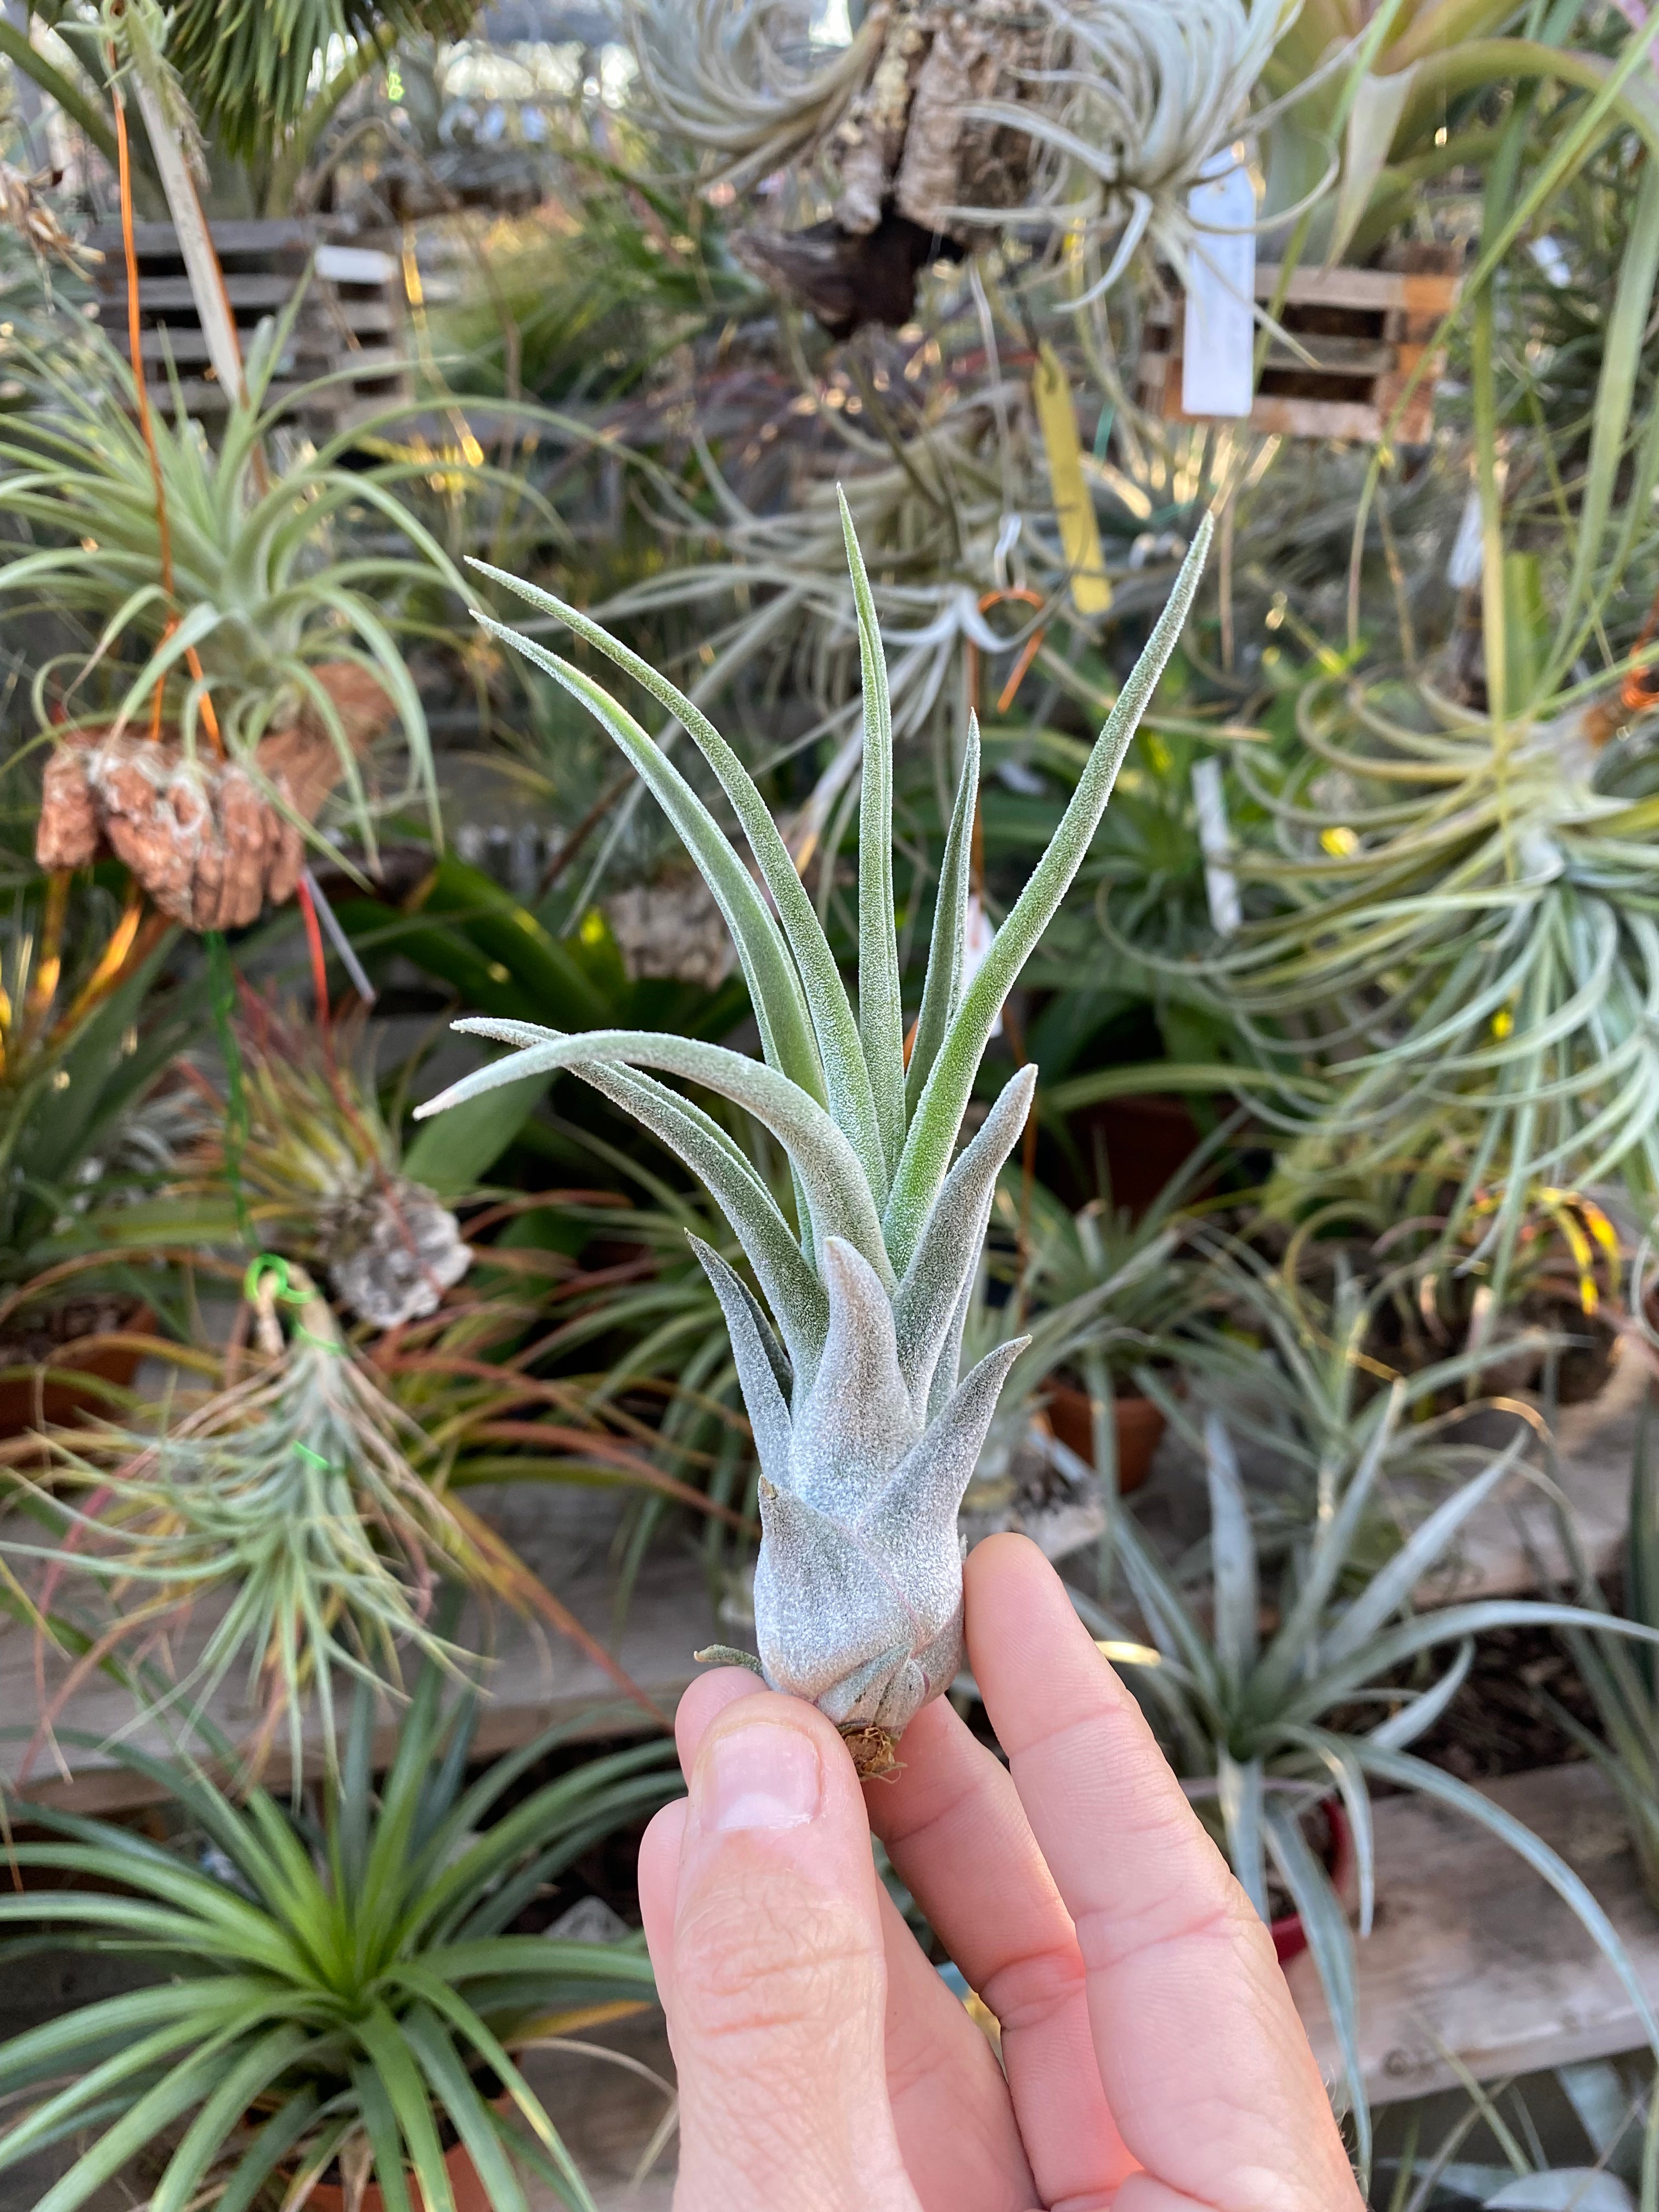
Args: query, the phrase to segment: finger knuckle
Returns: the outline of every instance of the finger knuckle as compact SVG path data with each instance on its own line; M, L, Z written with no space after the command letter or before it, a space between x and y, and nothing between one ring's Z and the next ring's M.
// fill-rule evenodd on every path
M827 1896L811 1897L758 1880L695 1901L683 1914L675 1941L676 1988L705 2033L771 2028L842 2016L848 2002L872 2002L878 1990L879 1963L862 1916L844 1902Z

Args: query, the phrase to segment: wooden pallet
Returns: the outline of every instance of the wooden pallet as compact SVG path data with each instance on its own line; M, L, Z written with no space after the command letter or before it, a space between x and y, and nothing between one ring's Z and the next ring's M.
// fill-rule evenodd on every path
M407 370L401 274L394 255L377 250L331 244L312 223L250 221L216 222L211 234L223 269L226 290L245 355L262 319L281 313L304 283L304 297L267 398L275 406L316 379L333 375L337 381L306 395L298 410L309 426L331 430L407 398L411 388ZM211 418L226 411L225 393L214 374L173 226L166 222L135 226L144 369L154 390L165 391L170 367L178 373L184 410L194 419ZM126 268L120 229L104 225L88 241L103 254L96 276L98 322L120 352L130 358Z
M1357 1946L1360 2063L1373 2102L1397 2101L1455 2085L1456 2062L1483 2081L1638 2049L1645 2040L1629 1995L1568 1907L1506 1844L1461 1815L1413 1796L1382 1799L1375 1808L1378 1916L1372 1936ZM1484 1786L1483 1793L1552 1845L1589 1884L1624 1944L1649 2003L1659 2006L1659 1917L1642 1887L1613 1789L1595 1766L1584 1762L1517 1776ZM1286 1969L1291 1986L1328 2077L1336 2071L1334 2040L1312 1961L1304 1954Z
M1432 434L1434 391L1441 361L1432 359L1395 424L1390 424L1408 378L1422 362L1439 321L1455 303L1459 284L1457 249L1419 246L1405 250L1407 264L1397 269L1297 268L1277 320L1318 363L1312 369L1278 337L1272 341L1248 422L1258 433L1378 444L1386 435L1404 445L1425 443ZM1182 409L1184 300L1177 289L1149 309L1138 372L1141 402L1150 411L1170 420L1188 420ZM1282 272L1274 265L1257 266L1255 296L1264 307L1275 296Z
M619 1629L609 1554L617 1526L617 1493L523 1483L468 1493L520 1556L665 1714L698 1670L694 1650L730 1632L719 1626L701 1561L663 1547L642 1567ZM486 1620L470 1612L458 1632L462 1648L491 1651L475 1746L482 1757L517 1747L556 1723L580 1722L585 1734L603 1738L649 1730L653 1724L644 1709L629 1703L606 1671L567 1638L501 1608ZM17 1789L27 1740L14 1734L0 1741L0 1785L21 1797L95 1816L152 1802L161 1792L100 1751L66 1747L64 1770L41 1753ZM38 1711L34 1637L26 1623L0 1617L0 1712L27 1717ZM119 1683L100 1674L80 1691L62 1723L97 1740L131 1726L132 1700ZM208 1708L214 1724L231 1742L251 1743L255 1730L242 1680L224 1684ZM175 1644L173 1662L184 1673L211 1631L213 1610L205 1607ZM163 1756L172 1748L167 1722L149 1718L131 1733L134 1746ZM398 1732L396 1711L388 1712L376 1745L377 1759L389 1760ZM279 1747L269 1772L277 1782L286 1772L286 1752ZM320 1741L307 1743L307 1770L320 1767ZM48 1686L63 1679L63 1662L47 1658Z

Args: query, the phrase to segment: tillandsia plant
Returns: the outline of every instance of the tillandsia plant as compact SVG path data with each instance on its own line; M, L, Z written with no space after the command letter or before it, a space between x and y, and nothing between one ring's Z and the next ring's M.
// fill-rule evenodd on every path
M1659 2112L1651 2065L1641 2051L1614 2058L1575 2063L1520 2082L1480 2083L1455 2060L1452 2064L1468 2099L1461 2110L1449 2115L1443 2096L1391 2106L1379 2131L1371 2201L1377 2212L1659 2212Z
M647 97L663 135L698 149L715 178L742 184L793 163L821 162L833 193L833 219L792 238L750 234L781 276L836 253L845 268L849 241L879 240L888 254L911 241L917 264L944 240L963 241L1006 223L1012 210L1071 242L1115 235L1118 241L1099 289L1115 283L1145 239L1182 272L1196 233L1187 204L1209 160L1247 125L1252 93L1280 34L1281 0L1041 0L1033 7L1010 7L1005 0L903 0L872 12L849 46L793 58L783 8L769 11L747 0L703 0L693 9L633 0L635 48ZM873 288L881 270L873 255L866 265Z
M999 1347L958 1382L962 1327L997 1176L1029 1115L1036 1071L1020 1070L952 1165L977 1070L1004 1000L1073 878L1105 807L1119 765L1190 608L1212 532L1206 517L1137 665L1125 683L1054 836L970 979L963 956L980 741L970 722L946 845L921 1006L907 1056L892 885L891 719L879 627L851 518L843 514L864 676L857 1013L777 825L736 756L694 703L586 616L530 586L486 570L622 667L681 723L713 770L749 842L765 894L682 774L626 711L576 666L495 623L487 624L590 706L676 824L726 918L750 993L764 1059L669 1035L614 1030L567 1036L526 1023L472 1019L460 1027L519 1048L419 1109L428 1114L527 1074L569 1069L631 1113L685 1161L726 1213L762 1296L705 1245L697 1248L725 1312L761 1466L762 1544L754 1596L762 1669L769 1684L812 1700L843 1730L866 1771L881 1771L913 1713L948 1686L962 1659L962 1579L956 1512L1020 1340ZM702 1110L641 1070L673 1073L745 1109L785 1147L793 1170L797 1224L793 1224L732 1139Z
M1150 1644L1107 1608L1075 1592L1073 1602L1127 1676L1200 1809L1209 1814L1240 1882L1265 1920L1270 1864L1299 1912L1327 1999L1353 2111L1361 2166L1369 2165L1370 2126L1362 2082L1352 1938L1345 1909L1304 1832L1300 1816L1322 1799L1340 1798L1353 1834L1362 1938L1372 1925L1375 1864L1368 1784L1374 1780L1417 1792L1474 1820L1515 1850L1570 1905L1629 1991L1641 2030L1659 2053L1659 2023L1621 1940L1581 1877L1544 1842L1480 1791L1407 1749L1443 1715L1465 1679L1480 1633L1511 1624L1612 1630L1650 1649L1659 1632L1566 1604L1498 1598L1416 1610L1413 1599L1477 1508L1515 1468L1528 1431L1437 1506L1380 1569L1353 1584L1357 1553L1405 1406L1404 1386L1394 1384L1344 1491L1286 1559L1266 1592L1256 1529L1229 1430L1212 1414L1203 1435L1211 1514L1211 1565L1204 1602L1185 1595L1129 1511L1114 1512L1116 1553ZM1453 1656L1439 1673L1427 1656L1450 1647Z
M145 1431L101 1423L57 1434L48 1476L15 1480L45 1532L30 1542L15 1525L3 1543L7 1558L33 1567L27 1595L40 1634L76 1656L40 1724L41 1741L92 1670L111 1660L131 1665L165 1654L173 1676L141 1709L175 1708L198 1723L215 1692L239 1665L247 1668L249 1704L263 1716L252 1756L256 1764L284 1724L297 1778L306 1708L314 1697L326 1743L333 1742L336 1677L397 1680L402 1649L464 1665L433 1626L436 1591L445 1580L526 1607L534 1602L532 1577L501 1540L461 1504L439 1492L417 1468L424 1440L343 1340L333 1315L301 1270L270 1259L254 1263L247 1287L259 1335L253 1371ZM188 1636L198 1606L210 1615L199 1632Z
M178 1246L242 1241L325 1271L331 1291L351 1316L386 1330L436 1312L446 1291L464 1278L472 1257L455 1216L431 1190L400 1170L398 1139L377 1097L360 1020L331 1021L319 1030L249 991L231 1034L234 1064L228 1068L225 1096L190 1061L180 1070L211 1114L212 1126L151 1204L126 1207L112 1221L101 1209L84 1224L88 1236L106 1235L129 1250L148 1240Z
M43 866L82 867L108 845L167 914L198 929L242 926L293 894L314 818L332 788L343 783L353 824L372 855L375 833L362 756L398 720L407 764L401 803L423 799L435 826L436 794L426 719L398 642L399 633L432 629L436 608L462 581L447 554L394 490L398 468L349 469L338 443L272 470L264 444L283 411L268 397L287 336L286 321L262 326L216 447L183 416L170 424L140 401L131 371L110 344L81 327L73 345L9 338L6 362L35 402L0 431L0 510L31 542L0 574L9 609L82 620L86 649L52 655L33 668L33 696L40 727L53 737L36 851ZM384 546L352 545L354 518L396 535Z
M659 1741L598 1758L511 1797L583 1724L559 1727L467 1782L478 1708L474 1693L444 1698L444 1669L429 1663L415 1686L389 1772L374 1783L374 1690L363 1685L353 1701L337 1776L325 1778L319 1807L289 1811L260 1788L234 1799L195 1765L116 1747L123 1764L164 1797L176 1839L158 1844L129 1829L43 1808L30 1816L46 1838L11 1844L13 1865L31 1869L31 1887L0 1899L3 1956L85 1949L149 1967L156 1982L84 2005L0 2045L7 2103L27 2102L0 2127L0 2172L87 2131L93 2138L37 2201L37 2212L76 2212L137 2160L148 2160L149 2212L277 2204L380 2203L390 2212L454 2212L461 2183L500 2212L527 2212L526 2172L575 2212L593 2212L593 2198L515 2054L651 2004L652 1968L638 1937L584 1942L540 1931L535 1905L581 1854L673 1795L672 1747Z

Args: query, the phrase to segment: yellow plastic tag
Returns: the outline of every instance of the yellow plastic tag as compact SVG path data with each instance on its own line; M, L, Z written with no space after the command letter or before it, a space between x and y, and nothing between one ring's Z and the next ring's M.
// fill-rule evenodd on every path
M1050 343L1042 343L1033 379L1033 397L1047 456L1062 544L1071 574L1071 595L1078 613L1088 618L1105 613L1112 604L1112 588L1106 574L1097 519L1083 475L1082 453L1072 393L1063 367Z

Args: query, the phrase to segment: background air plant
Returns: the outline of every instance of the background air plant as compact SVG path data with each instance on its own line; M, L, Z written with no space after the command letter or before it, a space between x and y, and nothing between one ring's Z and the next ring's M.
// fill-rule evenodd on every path
M1202 525L1166 609L1113 710L1060 826L971 981L964 975L963 933L979 746L971 724L952 814L921 1005L907 1056L892 890L891 723L879 629L850 515L843 523L859 623L866 702L860 811L857 1015L776 824L739 762L696 707L590 619L532 588L490 572L613 659L678 718L713 769L748 840L775 914L712 815L632 717L575 666L493 625L598 714L677 825L726 917L750 991L765 1060L670 1036L613 1030L567 1037L528 1024L473 1020L462 1026L520 1048L420 1109L429 1113L526 1074L568 1067L631 1112L691 1166L727 1214L766 1304L712 1250L698 1249L725 1311L761 1464L763 1542L754 1593L757 1638L768 1682L813 1700L854 1741L862 1765L879 1771L914 1711L947 1686L960 1665L962 1587L956 1513L1018 1341L999 1347L958 1383L962 1323L997 1176L1029 1114L1036 1070L1021 1070L951 1165L975 1076L1004 999L1070 884L1105 807L1119 764L1186 618L1212 533ZM719 1124L641 1069L675 1073L745 1108L784 1146L794 1173L797 1229Z
M1134 0L1050 0L1030 10L982 0L964 8L912 0L872 12L850 46L817 58L790 56L783 13L743 0L706 0L693 11L635 5L635 47L655 120L664 137L698 150L716 178L739 185L795 163L807 174L820 162L834 219L805 232L754 238L780 274L811 278L809 254L848 262L847 240L889 238L894 227L912 226L920 266L927 239L966 240L1019 213L1071 240L1118 239L1099 290L1114 285L1144 240L1182 273L1196 234L1187 201L1210 160L1246 123L1251 94L1280 34L1281 0L1182 0L1171 8ZM902 298L898 312L861 313L860 319L905 320Z
M1582 1879L1553 1850L1485 1795L1407 1749L1445 1711L1468 1673L1480 1632L1513 1623L1613 1628L1648 1646L1659 1632L1565 1604L1491 1599L1413 1613L1412 1598L1476 1508L1513 1469L1526 1433L1443 1500L1349 1600L1342 1591L1406 1403L1403 1386L1394 1385L1341 1495L1285 1559L1265 1607L1256 1533L1231 1436L1218 1415L1207 1418L1203 1440L1211 1516L1210 1584L1201 1602L1184 1595L1132 1514L1114 1510L1115 1552L1152 1645L1137 1647L1132 1630L1078 1592L1073 1602L1120 1664L1200 1808L1208 1808L1240 1882L1266 1920L1270 1863L1299 1911L1328 2002L1355 2116L1361 2168L1369 2165L1370 2127L1361 2081L1352 1941L1346 1911L1302 1831L1299 1815L1322 1797L1340 1796L1353 1832L1359 1882L1359 1934L1370 1930L1375 1868L1367 1784L1374 1779L1419 1792L1476 1820L1514 1849L1570 1905L1619 1974L1656 2051L1659 2027L1621 1941ZM1447 1645L1457 1648L1442 1673L1402 1677L1412 1662Z
M397 1680L400 1644L457 1662L432 1626L432 1605L441 1578L522 1600L531 1577L487 1527L432 1486L410 1462L422 1440L345 1344L328 1306L300 1271L268 1261L255 1265L260 1360L253 1373L147 1435L103 1425L59 1435L47 1475L27 1487L34 1513L58 1534L56 1542L7 1540L9 1558L38 1563L33 1604L42 1632L82 1651L55 1702L61 1708L92 1668L114 1655L129 1662L168 1652L176 1676L149 1707L179 1705L194 1719L240 1663L248 1668L250 1702L264 1714L256 1758L286 1722L297 1777L304 1710L314 1694L329 1741L333 1740L335 1672ZM186 1656L176 1644L198 1606L209 1615L198 1648ZM90 1584L104 1601L82 1619L80 1594Z
M443 1700L444 1669L428 1662L402 1719L394 1762L376 1788L374 1689L357 1690L337 1775L326 1778L316 1812L288 1811L260 1788L233 1799L193 1765L116 1747L120 1760L167 1799L179 1835L167 1847L121 1826L43 1809L32 1817L46 1838L12 1844L13 1863L63 1880L0 1899L7 1954L88 1949L142 1963L164 1979L89 2003L0 2045L7 2101L29 2100L0 2130L0 2172L85 2130L92 2136L39 2205L70 2212L100 2195L137 2152L157 2159L151 2212L183 2212L190 2205L309 2201L315 2184L337 2173L353 2205L370 2185L390 2212L454 2212L441 2128L463 2142L496 2212L528 2212L526 2169L575 2212L592 2212L592 2197L517 2058L540 2041L641 2009L654 1996L650 1966L638 1939L580 1942L515 1928L518 1917L600 1838L653 1810L673 1793L672 1748L657 1741L580 1765L511 1802L514 1786L568 1743L574 1728L556 1729L467 1782L478 1706L474 1694Z
M362 1070L361 1024L336 1024L320 1037L292 1011L285 1015L249 994L237 1028L238 1060L223 1107L227 1137L207 1147L191 1181L210 1202L239 1188L240 1216L272 1250L326 1269L331 1290L352 1315L385 1330L435 1312L445 1291L463 1278L472 1258L454 1216L428 1189L398 1171L398 1141L380 1109L373 1081ZM177 1194L157 1212L157 1227Z
M1659 1179L1653 1127L1659 1069L1647 1012L1659 983L1651 882L1656 805L1644 746L1622 742L1598 751L1584 733L1583 710L1504 731L1423 687L1375 685L1343 675L1321 680L1303 694L1298 725L1304 748L1285 774L1262 775L1245 757L1236 766L1271 826L1240 872L1273 883L1279 908L1206 955L1201 998L1231 1022L1262 1074L1240 1078L1290 1139L1279 1170L1291 1188L1308 1188L1334 1171L1369 1177L1415 1166L1455 1192L1447 1218L1458 1224L1486 1186L1505 1194L1486 1241L1499 1285L1534 1187L1590 1185L1621 1170L1639 1188ZM1191 959L1170 970L1193 984L1199 964Z
M284 818L312 817L333 782L344 782L356 828L373 850L374 828L359 753L394 714L402 725L408 780L396 800L436 799L425 716L397 634L421 625L459 579L445 552L393 491L398 467L348 469L337 442L269 473L264 445L282 410L266 406L286 328L264 325L246 362L246 392L228 410L216 447L183 416L170 424L152 410L155 471L135 410L131 370L108 343L82 328L72 350L12 340L7 359L36 403L0 429L0 513L26 532L31 546L5 564L3 587L16 613L82 618L85 649L30 656L36 714L43 729L143 733L161 702L163 722L191 759L220 750L269 792L298 725L317 732L323 761L315 794L288 790ZM338 541L343 518L371 514L396 538L380 550L351 550ZM344 670L350 697L373 705L362 720L337 696Z

